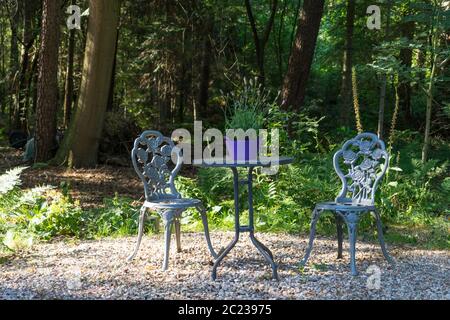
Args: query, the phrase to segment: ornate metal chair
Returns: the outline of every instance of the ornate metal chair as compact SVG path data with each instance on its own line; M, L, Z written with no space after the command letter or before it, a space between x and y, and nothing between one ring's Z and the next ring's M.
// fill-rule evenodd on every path
M174 224L175 228L177 248L179 253L181 250L181 241L180 218L182 214L186 209L191 207L195 208L200 212L205 231L205 235L208 247L213 257L216 259L217 255L212 246L209 234L206 211L199 199L192 199L182 198L175 187L174 180L182 165L183 161L181 149L175 146L173 141L169 138L165 137L158 131L145 131L135 140L133 149L131 155L134 168L144 185L145 201L140 211L138 235L137 243L134 252L126 259L129 261L133 259L137 253L142 239L144 226L147 210L156 212L161 216L165 229L165 252L163 266L162 270L167 270L168 264L170 246L172 225ZM170 163L176 164L172 170L169 169Z
M342 181L342 188L334 202L326 202L317 204L313 210L312 217L309 244L306 253L299 265L303 266L306 264L312 250L315 236L317 222L319 218L324 211L332 211L335 215L337 227L338 247L338 259L342 258L342 247L343 235L342 224L343 220L347 225L349 237L350 265L352 275L357 275L355 259L356 249L356 245L357 225L360 218L365 213L372 212L376 218L378 238L384 256L389 263L394 264L394 260L389 255L386 249L383 236L382 225L379 210L374 206L375 195L378 184L384 175L389 165L389 156L385 149L384 142L378 138L375 134L369 133L361 133L354 138L345 142L342 148L335 153L333 160L334 169Z

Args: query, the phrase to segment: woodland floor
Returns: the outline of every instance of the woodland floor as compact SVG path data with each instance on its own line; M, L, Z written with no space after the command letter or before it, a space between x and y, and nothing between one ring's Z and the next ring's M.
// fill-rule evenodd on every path
M299 271L297 264L304 253L307 243L307 236L265 233L257 235L272 251L279 265L280 282L270 280L270 269L245 235L219 268L217 281L210 281L212 261L201 233L182 233L183 252L177 254L173 244L169 272L160 271L163 254L162 234L152 235L144 238L139 254L133 262L127 263L126 258L135 245L135 237L111 238L81 241L61 239L46 243L38 243L28 251L18 252L0 264L0 299L234 299L450 299L450 252L443 250L424 250L408 246L389 246L390 252L397 262L396 267L390 266L382 257L378 245L360 241L357 245L357 266L360 274L354 277L349 274L348 255L344 253L344 260L336 260L336 241L328 238L318 238L307 268ZM42 184L60 185L63 181L70 182L72 195L85 208L100 205L104 197L113 197L115 193L139 200L142 193L142 187L133 170L125 167L101 166L94 169L69 170L51 167L27 170L22 174L23 187L31 187ZM10 168L20 165L20 152L9 149L0 149L0 173ZM230 232L212 231L212 237L216 250L228 244L234 234ZM381 271L379 286L368 286L370 274L367 269L373 265Z
M384 259L377 244L357 243L357 259L358 277L349 274L348 253L344 252L344 259L336 260L336 240L321 238L317 239L308 266L301 271L296 267L307 246L307 238L292 235L263 233L257 235L272 251L279 265L279 282L271 280L270 268L252 245L246 235L242 235L239 243L224 260L218 270L217 281L211 281L211 260L203 235L199 233L182 233L183 252L177 253L172 244L169 270L165 272L160 270L163 256L163 238L161 234L144 237L139 253L133 262L126 262L127 255L131 253L135 244L135 237L81 241L58 241L36 245L28 252L22 252L0 265L0 299L446 299L450 299L450 255L448 251L424 250L402 246L389 247L390 252L396 261L396 267L391 267ZM233 239L233 232L212 232L213 243L217 250ZM380 271L379 287L375 278L370 278L378 267Z
M108 197L113 197L116 193L123 197L127 197L138 200L143 196L143 189L142 184L130 164L130 167L121 167L104 165L91 169L77 169L69 170L63 167L30 168L24 171L21 176L22 184L22 188L29 188L44 184L52 185L58 187L63 182L70 184L70 193L73 198L79 200L80 204L83 208L91 208L102 204L103 198ZM21 159L22 151L4 148L0 150L0 173L17 166L26 166Z

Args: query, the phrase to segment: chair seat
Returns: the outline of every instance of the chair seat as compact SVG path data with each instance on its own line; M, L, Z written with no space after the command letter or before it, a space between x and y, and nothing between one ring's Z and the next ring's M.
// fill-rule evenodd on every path
M327 202L319 203L316 206L317 209L336 211L371 211L376 209L377 208L373 205L368 205L352 203L341 203L331 201Z
M144 206L148 208L161 209L173 209L184 208L195 207L201 204L201 201L197 199L185 198L176 198L172 199L164 199L148 201L145 201Z

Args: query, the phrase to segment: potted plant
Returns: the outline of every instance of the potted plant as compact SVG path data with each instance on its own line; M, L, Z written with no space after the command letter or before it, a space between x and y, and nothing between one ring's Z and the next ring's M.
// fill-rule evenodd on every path
M227 158L236 161L256 161L258 157L261 141L258 135L258 131L263 128L268 102L268 92L259 85L256 80L247 81L244 77L243 87L225 96L225 128L227 132L225 138L225 142L227 154ZM245 137L241 137L234 135L229 135L229 131L239 133L246 132Z

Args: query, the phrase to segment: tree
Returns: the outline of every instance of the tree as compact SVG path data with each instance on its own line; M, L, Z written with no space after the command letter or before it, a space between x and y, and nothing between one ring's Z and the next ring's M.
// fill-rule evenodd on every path
M26 132L28 128L28 116L29 100L31 80L33 76L33 67L37 53L30 66L30 52L34 44L37 34L33 23L35 20L38 10L42 2L37 0L23 5L23 35L22 46L23 44L22 57L20 71L18 78L19 83L18 94L18 109L15 115L14 123L16 127Z
M200 111L200 115L203 117L207 115L207 110L209 95L209 89L211 73L211 58L212 45L210 36L212 32L214 23L212 19L207 19L205 26L205 33L203 37L201 63L200 77L198 99L198 103Z
M35 162L45 162L53 157L54 143L56 135L56 117L58 102L58 81L57 77L58 69L58 54L60 27L59 21L60 15L60 0L44 0L43 4L42 21L41 42L39 58L38 92L36 116L36 124L35 141L36 145Z
M91 167L97 164L97 156L108 100L112 76L120 10L120 0L89 0L89 6L90 14L89 19L83 70L77 110L63 141L62 145L55 159L56 163L67 163L69 167Z
M305 98L306 87L314 54L324 6L324 0L305 0L301 11L295 43L290 56L287 72L285 76L282 91L282 106L286 109L292 109L296 111L300 110Z
M263 33L262 36L259 35L256 24L251 5L250 0L245 0L245 4L247 13L251 27L254 41L255 45L255 49L258 71L258 80L264 87L265 81L265 71L264 67L265 53L265 48L267 44L270 34L273 28L274 20L277 9L278 4L278 0L272 0L271 5L270 16Z
M382 77L380 91L379 107L378 122L378 126L377 133L379 138L381 139L383 138L384 124L384 119L385 107L386 97L387 75L382 73ZM390 27L391 13L391 0L388 0L387 19L385 37L387 41L389 38Z
M408 74L402 82L399 85L398 91L400 108L403 122L405 126L412 123L413 119L413 115L411 103L412 88L410 79L412 75ZM413 56L413 51L411 47L402 47L399 54L399 58L403 66L406 70L409 74L409 70L412 68ZM403 21L400 26L400 33L401 37L405 38L409 42L411 42L414 36L415 28L415 21L410 20L408 21ZM410 4L408 2L403 14L405 18L407 15L411 14Z
M64 127L67 128L69 124L72 111L73 100L74 94L74 67L75 45L75 29L69 30L68 45L67 63L65 84L64 105ZM72 0L72 5L74 5L76 1Z
M450 26L450 22L446 18L446 14L449 4L444 2L443 0L434 0L429 21L430 22L428 34L431 43L430 50L431 55L430 68L430 75L428 81L427 88L425 89L426 97L426 108L424 140L422 151L422 164L428 161L431 136L431 127L432 109L434 101L436 87L439 75L450 62L450 51L447 46L440 46L441 41L446 41L447 33Z
M18 124L15 120L15 115L18 110L18 103L17 90L18 83L17 74L19 70L19 57L18 36L19 20L19 16L18 12L13 11L13 8L7 8L8 13L10 16L10 26L11 30L10 45L10 63L9 67L10 71L9 81L10 85L10 98L9 123L10 129L17 129Z
M352 94L351 88L352 86L352 77L353 55L353 34L355 15L355 0L347 0L346 30L346 34L345 41L343 58L342 75L340 94L340 96L342 107L341 113L343 122L344 124L348 124L349 117L351 108L352 98L351 100Z

